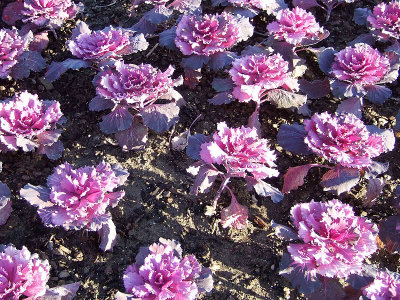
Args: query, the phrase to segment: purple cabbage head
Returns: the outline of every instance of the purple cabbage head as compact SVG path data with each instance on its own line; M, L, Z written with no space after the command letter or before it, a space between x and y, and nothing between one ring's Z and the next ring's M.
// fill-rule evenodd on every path
M235 85L233 92L233 96L241 102L260 101L262 95L265 91L278 88L282 88L291 91L298 91L298 85L297 80L292 78L288 62L284 60L280 54L269 55L263 54L252 54L234 60L231 68L229 72Z
M80 22L77 28L77 32L73 34L72 40L68 42L68 47L73 55L81 59L96 62L100 62L107 59L119 59L124 55L128 55L139 51L144 50L149 46L143 34L135 34L135 32L127 29L108 27L101 30L91 31L84 22Z
M389 60L386 56L381 55L379 51L364 43L360 43L347 47L346 48L335 54L335 56L331 71L331 75L338 80L363 86L370 86L379 83L390 70L390 64Z
M397 273L392 274L388 272L383 271L379 271L376 275L373 282L363 289L363 295L370 299L379 300L383 300L398 299L400 296L400 281ZM394 274L398 276L395 277Z
M182 251L178 242L160 238L160 242L152 244L148 247L142 247L136 258L136 262L127 268L123 277L125 288L127 292L140 299L179 299L192 300L197 299L199 294L205 291L209 292L212 288L212 284L211 271L202 267L199 263L194 255L188 255L182 258ZM203 281L208 281L208 285L205 289Z
M325 34L325 30L319 25L314 16L314 15L301 8L296 6L293 10L289 9L280 10L276 17L277 21L268 24L267 29L271 35L273 35L275 39L284 41L290 44L297 45L304 45L313 41L315 42L319 41L321 36Z
M385 40L392 38L393 39L400 39L400 1L392 1L388 3L382 2L374 7L372 15L367 16L367 20L371 28L377 33L379 37Z
M252 27L247 18L240 19L228 13L223 13L221 14L213 15L209 14L201 15L184 15L178 24L176 30L175 44L184 55L210 56L214 54L223 52L230 48L241 41L247 40L252 34L246 33L241 30L244 28Z
M148 64L135 65L133 64L126 64L122 61L116 61L114 66L100 72L93 81L98 95L92 99L89 105L90 110L97 111L101 111L107 109L111 109L110 113L104 116L100 125L102 131L107 134L115 133L119 144L124 151L133 150L140 150L144 149L147 141L147 136L148 128L160 133L167 130L178 121L180 108L178 107L184 102L182 96L173 88L180 85L183 81L182 77L175 79L171 78L175 68L171 66L164 72ZM165 100L169 103L154 103L161 99Z
M375 241L378 231L377 226L365 218L356 216L351 206L336 199L324 203L311 201L310 203L303 203L295 205L291 210L291 217L293 224L297 229L299 237L304 243L289 244L288 249L294 262L294 264L306 270L310 275L314 276L317 274L327 277L345 278L351 274L355 274L361 271L363 261L377 250Z
M23 92L0 103L0 152L17 151L20 147L24 152L31 151L37 148L40 154L45 154L51 159L56 159L60 157L63 150L62 143L58 141L62 131L57 126L62 123L62 115L59 102L55 101L40 101L37 95L27 92Z
M331 115L327 112L319 114L315 114L310 120L304 120L304 127L307 133L305 142L312 151L318 155L332 162L334 162L346 167L356 168L360 169L369 166L373 158L378 156L382 153L386 151L386 147L382 137L376 134L371 134L363 122L352 114Z
M148 64L135 65L133 64L126 64L122 61L117 61L113 68L100 72L93 82L96 87L97 95L105 99L111 100L116 105L123 105L134 109L139 110L153 103L161 97L171 92L175 86L181 85L181 79L172 79L171 77L175 69L171 66L164 72Z
M79 168L75 168L67 162L55 168L53 173L47 178L47 187L41 186L36 187L29 184L22 189L20 193L29 203L38 207L38 213L45 225L50 227L57 226L61 226L68 230L71 229L79 230L84 228L90 231L96 231L100 230L104 223L111 219L108 209L116 206L121 198L125 195L124 191L113 191L125 182L126 177L121 177L121 172L126 175L126 170L120 169L116 166L111 167L109 163L102 162L96 166L86 166ZM35 191L40 191L36 196Z
M201 145L200 157L205 162L211 164L220 164L224 166L227 173L231 176L245 177L247 173L251 173L255 179L261 179L278 176L279 172L273 167L276 167L275 161L276 157L274 151L270 150L267 140L259 138L256 128L248 128L243 126L239 128L229 128L225 122L220 122L217 126L217 132L214 133L212 141Z
M11 70L18 62L18 58L24 51L28 50L28 48L30 41L28 38L20 36L17 29L6 29L2 28L0 31L0 78L6 78L10 74Z
M16 300L23 296L35 299L45 294L49 277L50 266L48 260L41 260L37 254L32 254L24 245L20 251L11 245L7 246L0 245L0 298L5 299Z
M32 23L40 27L45 26L49 26L55 28L60 27L66 20L74 18L78 11L78 7L73 1L69 0L24 0L23 8L21 12L22 16L23 16L22 21L25 23Z

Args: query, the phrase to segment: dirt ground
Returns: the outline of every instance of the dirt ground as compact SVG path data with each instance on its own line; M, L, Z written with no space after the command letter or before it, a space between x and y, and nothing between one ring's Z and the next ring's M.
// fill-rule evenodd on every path
M278 272L280 259L287 245L275 236L269 224L272 220L289 226L289 209L296 203L337 198L352 205L358 215L366 216L376 222L396 213L390 202L395 197L394 190L400 180L400 151L398 142L394 151L380 156L378 161L390 161L390 168L384 177L388 183L373 208L365 208L360 205L367 189L364 182L338 197L324 192L318 184L322 175L321 170L312 170L303 186L287 195L281 203L275 204L269 199L247 192L244 179L233 180L230 185L240 202L249 207L249 227L243 230L223 229L219 223L219 213L212 217L205 216L205 207L210 204L216 192L214 187L210 193L194 197L189 194L193 178L185 169L194 162L184 152L170 151L169 137L185 131L200 113L204 116L192 127L192 133L210 134L216 131L216 122L225 121L232 127L245 125L255 106L235 101L229 105L213 106L206 101L214 95L211 85L215 72L203 67L203 77L199 86L192 90L184 86L178 88L188 104L180 112L180 120L175 129L160 135L150 131L148 147L142 152L122 152L111 135L101 133L99 126L103 113L88 111L88 103L96 94L91 81L96 71L89 69L68 72L50 86L44 85L40 79L45 73L32 73L28 79L17 81L0 80L0 100L25 90L38 94L41 99L53 99L59 101L67 121L61 139L66 149L61 160L52 161L35 153L11 152L0 154L3 168L0 179L12 189L13 211L6 225L0 227L0 244L12 243L19 248L24 245L52 263L49 287L77 281L83 282L76 299L112 299L117 290L124 292L122 277L127 266L133 263L139 247L149 245L162 237L179 241L186 254L194 254L204 266L213 269L214 290L199 299L303 299ZM34 208L19 196L19 189L28 183L44 184L54 167L65 161L78 166L98 164L103 159L111 163L118 162L131 173L124 187L126 195L117 207L111 210L119 237L113 252L103 253L98 247L99 242L97 233L80 231L66 231L60 228L52 229L44 227ZM282 150L275 140L280 123L302 122L302 117L295 111L280 109L266 103L261 108L262 137L269 139L278 156L279 177L267 181L282 189L283 175L290 166L323 161L315 156L297 156ZM322 25L331 32L330 36L317 46L333 46L339 50L358 35L368 30L351 22L354 7L372 7L380 1L365 0L341 6L333 11L330 22L326 23L323 10L312 10ZM100 29L109 25L131 27L146 10L142 8L133 19L127 13L131 3L126 0L104 7L113 1L82 0L86 10L76 18L86 21L92 29ZM393 96L384 106L374 105L365 100L363 115L364 123L377 125L382 128L394 128L395 116L400 107L399 100L400 89L395 82L392 86ZM149 63L164 71L170 63L177 68L174 77L184 73L180 63L182 54L159 47L150 56L146 56L159 40L156 36L149 39L150 46L145 52L125 57L126 63ZM70 21L58 32L58 40L51 36L49 48L42 53L48 63L72 57L66 45L76 21ZM399 272L399 256L381 249L369 260L379 266ZM330 96L308 102L313 112L334 111L340 101ZM317 78L322 76L312 55L306 52L301 54L310 63L305 78ZM267 22L274 19L262 13L252 21L258 32L265 33ZM263 37L256 35L232 50L239 51L247 45L262 41ZM223 193L218 210L228 204L230 196ZM202 1L206 12L217 12L207 1ZM10 1L1 1L0 10ZM262 219L265 224L255 221Z

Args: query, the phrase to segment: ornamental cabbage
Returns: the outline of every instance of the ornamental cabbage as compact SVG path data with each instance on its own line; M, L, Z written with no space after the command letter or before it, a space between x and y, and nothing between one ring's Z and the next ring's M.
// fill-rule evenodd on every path
M108 134L116 133L116 137L120 145L124 151L131 150L140 150L144 148L147 140L147 127L158 132L162 132L168 130L171 126L177 122L179 114L179 106L183 101L182 96L173 88L182 84L182 76L174 80L171 77L175 69L170 65L167 70L163 72L148 64L135 65L133 64L126 64L122 61L116 61L114 66L100 72L96 77L93 82L96 87L97 97L93 98L89 105L90 110L99 111L111 108L112 112L103 117L103 121L100 124L102 131ZM154 103L160 99L170 100L170 103L160 104Z
M393 39L400 39L400 1L392 1L387 4L383 2L375 6L372 15L367 16L367 20L370 26L379 37L384 40Z
M6 246L0 244L0 298L7 300L30 299L40 300L57 299L64 299L66 300L73 299L80 286L80 282L78 282L50 288L46 285L50 275L50 266L48 260L41 260L37 253L32 254L24 245L20 251L11 245Z
M147 247L141 247L139 252L136 258L136 262L128 267L125 272L123 278L126 291L136 297L149 300L156 299L179 299L192 300L197 299L202 292L210 292L213 287L211 270L207 268L202 267L194 255L188 255L182 258L182 250L179 243L173 240L168 240L161 238L159 243L155 243Z
M159 99L173 90L175 86L179 85L179 79L171 79L174 70L173 66L169 66L167 70L163 72L149 64L133 65L135 64L126 64L122 61L117 61L113 67L99 73L94 82L97 94L102 98L110 100L117 105L125 105L136 110L139 110L147 106L152 104Z
M102 162L95 166L87 166L75 168L67 162L55 168L53 174L48 177L47 182L47 186L35 186L28 184L20 191L21 197L25 198L31 205L38 207L38 213L45 226L52 227L57 226L61 226L67 230L71 229L75 230L84 229L91 231L99 231L114 230L111 243L109 244L113 244L115 239L115 226L112 221L112 215L106 210L117 206L118 202L124 197L125 191L113 191L125 183L129 173L119 165L110 166L108 163ZM104 240L100 246L104 250L102 247Z
M275 162L276 156L273 150L270 150L267 139L260 139L255 128L248 128L243 126L239 128L229 128L225 122L222 122L217 124L217 131L213 135L212 141L201 145L200 157L205 162L209 164L216 164L223 165L228 176L240 177L244 177L250 174L257 180L266 178L275 177L279 175Z
M360 169L369 166L372 162L372 158L376 157L387 150L382 137L376 134L371 134L363 122L352 114L331 115L327 112L319 114L315 114L310 120L304 120L304 127L307 133L305 142L312 151L318 155L343 166Z
M292 10L288 9L280 10L276 17L277 21L268 24L267 29L271 35L273 35L275 39L284 41L297 46L310 44L318 42L323 38L327 37L327 33L316 21L314 15L299 7L296 7Z
M228 13L223 13L221 14L213 15L209 14L201 15L184 15L178 24L176 30L175 44L181 51L185 55L210 56L219 53L221 53L230 48L239 42L247 40L252 34L252 29L250 34L243 32L245 24L240 24L238 18ZM248 19L242 19L245 21L248 23Z
M400 296L400 283L399 274L395 273L382 271L378 271L375 277L373 282L364 288L363 289L363 295L373 300L381 300L398 299Z
M146 50L149 45L143 34L137 34L133 31L128 29L108 27L101 30L91 31L86 23L79 21L77 26L72 32L72 38L68 43L68 47L72 54L80 59L69 58L62 62L52 62L46 73L45 78L51 82L56 80L69 69L77 70L81 68L91 67L97 70L105 66L112 66L116 60L122 58L122 56L127 55L141 51Z
M50 266L48 260L41 260L37 254L32 254L24 245L20 251L11 245L8 246L0 245L0 298L3 299L17 300L22 296L36 298L44 295L47 287L46 285L50 275Z
M304 180L311 168L320 167L330 169L322 177L321 183L325 191L332 191L338 194L348 191L357 184L363 175L368 181L367 193L364 205L370 205L383 189L384 181L376 177L388 170L389 163L383 163L371 160L382 153L393 150L395 142L395 137L392 130L383 130L371 125L367 126L358 118L352 114L343 111L351 109L361 117L361 101L357 98L345 100L338 108L336 115L332 115L328 113L315 114L310 120L304 120L304 126L297 124L290 125L282 124L277 135L278 143L286 150L298 154L309 154L313 152L335 164L334 166L312 163L289 168L284 176L283 193L287 193L304 184Z
M382 84L394 82L397 79L400 62L400 55L391 49L383 55L377 50L365 43L358 43L353 46L349 46L342 50L337 52L331 48L327 48L320 53L319 58L319 64L322 71L330 77L330 84L331 90L334 96L339 98L346 97L361 97L366 96L372 103L383 104L392 94L391 90Z
M259 127L259 113L261 104L265 102L269 102L279 108L297 108L303 106L308 98L304 95L293 93L299 91L299 86L297 78L299 75L294 69L290 70L290 65L288 61L284 60L281 54L272 54L267 50L254 46L243 51L243 56L233 60L232 67L229 71L231 78L225 79L219 78L215 78L212 85L218 94L208 101L214 105L228 104L236 98L241 102L247 102L254 101L256 104L255 110L249 119L248 127ZM295 74L296 78L292 75Z
M47 187L40 186L41 191L42 190L47 192L40 194L41 199L40 203L35 202L29 197L25 198L29 203L38 207L38 213L45 225L50 227L57 226L62 226L67 230L71 229L78 230L84 228L91 231L96 231L100 229L105 220L111 217L110 213L106 211L110 207L115 207L118 203L125 195L125 191L113 191L123 184L126 179L121 180L117 170L117 166L111 167L109 163L102 162L95 167L91 166L87 166L75 168L67 162L55 168L53 174L48 177L47 182ZM23 198L31 185L28 185L20 191Z
M377 250L377 246L375 242L378 230L377 226L365 218L356 216L351 206L335 199L324 203L311 201L310 203L303 203L295 205L291 210L291 218L295 227L298 231L298 236L304 243L289 244L288 249L295 265L305 270L312 276L319 274L326 277L331 277L344 278L352 274L356 274L360 272L362 267L363 261Z
M358 84L362 86L370 86L375 84L382 80L386 74L390 71L390 64L388 58L380 54L378 50L374 49L367 44L359 43L352 46L346 47L346 48L335 54L334 63L333 61L331 73L333 77L341 81L348 82L352 84Z
M63 122L63 115L61 111L59 102L47 100L41 101L36 94L31 94L28 92L23 92L0 103L0 152L15 151L21 149L25 152L32 151L37 148L40 154L45 154L51 159L57 159L61 157L63 149L62 143L58 140L61 134L61 130L58 125Z
M23 37L20 36L17 29L6 29L2 28L0 31L0 78L5 78L10 74L13 67L18 63L18 59L24 51L27 51L29 44L32 40L27 35Z
M226 189L230 192L232 200L230 205L221 212L221 220L223 227L233 227L239 229L245 228L247 224L248 212L247 208L239 203L231 190L228 186L229 181L234 177L241 177L245 179L249 190L254 187L257 194L264 196L270 196L273 202L278 202L282 200L283 196L281 192L271 185L263 181L264 178L276 177L279 173L275 165L276 156L274 151L270 150L267 139L260 139L256 128L252 127L229 128L225 122L221 122L217 124L217 132L215 132L211 140L206 136L199 134L189 137L189 144L187 148L187 154L195 159L201 159L186 170L196 177L190 193L195 194L208 192L218 177L222 182L213 201L213 205L209 207L206 214L210 215L215 214L218 201L223 191ZM222 165L223 169L220 168L214 165Z
M25 23L32 23L40 27L47 26L54 28L60 27L66 20L74 18L78 11L78 7L75 3L70 0L24 0L24 6L21 12L22 16L23 14L22 21Z
M100 62L107 59L118 59L125 55L131 54L147 48L148 44L144 38L143 34L135 35L135 32L127 29L119 28L113 28L112 25L101 30L94 31L90 30L84 22L80 22L78 29L73 35L72 40L68 42L68 47L72 54L80 59L87 60L99 63Z
M298 91L298 84L296 79L292 78L291 74L289 71L289 63L283 59L280 54L266 55L268 54L252 54L233 60L232 67L229 72L234 83L236 85L233 90L233 96L241 102L248 102L252 100L261 103L261 99L265 92L272 89L282 88L291 91Z

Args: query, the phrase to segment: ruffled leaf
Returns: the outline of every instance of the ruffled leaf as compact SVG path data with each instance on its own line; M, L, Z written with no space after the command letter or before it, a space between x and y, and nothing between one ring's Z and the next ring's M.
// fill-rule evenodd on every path
M131 28L133 31L147 35L153 34L155 32L157 28L157 24L150 22L144 15L138 22L131 27Z
M171 148L176 151L182 151L187 147L188 143L188 136L189 132L187 131L185 131L178 135L173 137L171 140Z
M144 125L153 130L159 133L169 130L179 119L179 114L180 108L174 103L170 103L166 104L155 104L144 108L140 111L141 117L142 115Z
M247 187L249 190L253 187L255 191L259 196L266 197L271 197L271 199L274 203L278 203L282 201L284 196L279 190L268 183L262 180L259 180L249 176L246 177Z
M308 9L319 5L317 1L318 0L293 0L293 6L297 6L302 8L304 9Z
M299 238L296 232L291 228L287 226L279 224L272 220L271 222L271 226L274 228L275 234L278 237L286 241L290 241L299 240Z
M212 86L216 92L225 92L233 89L233 82L231 78L214 78L212 84Z
M112 109L115 105L114 102L108 99L106 99L100 96L95 96L97 97L92 98L90 102L89 103L89 110L92 111L100 111L108 109Z
M123 151L136 150L143 150L146 145L148 137L148 128L142 124L141 118L135 116L131 126L127 130L120 131L115 134L115 138L116 138Z
M275 89L277 90L272 90L266 93L266 100L277 106L279 108L297 108L305 104L307 100L307 96L303 95L297 94L280 89Z
M118 291L115 295L114 298L114 300L137 300L137 298L130 294L123 293Z
M81 68L86 68L91 66L92 65L88 62L80 59L71 59L69 58L62 62L52 62L48 68L45 75L45 79L51 82L55 81L56 80L63 74L70 69L77 70Z
M188 141L188 145L186 149L186 154L193 159L198 160L202 159L201 158L200 156L201 146L203 143L207 143L210 141L210 137L206 136L202 134L197 134L189 136Z
M192 55L188 57L182 59L182 63L185 69L189 69L194 70L201 69L203 65L208 63L210 61L210 57L197 55Z
M115 224L113 222L111 218L109 218L107 222L103 224L101 228L98 232L101 240L99 247L102 251L112 251L113 248L116 242L117 235L116 230Z
M200 275L196 279L196 284L198 289L200 293L206 292L209 293L213 289L213 285L212 270L209 268L202 268Z
M11 72L11 76L15 79L22 79L28 77L30 73L30 71L38 72L45 68L46 64L46 62L39 52L33 51L26 51L18 57L18 64L13 67Z
M362 26L366 26L367 24L367 18L371 13L371 11L367 8L356 8L354 11L353 21L358 25Z
M37 298L39 300L72 300L76 295L76 294L80 287L81 283L80 282L76 282L74 283L68 284L51 288L47 288L47 289L44 295Z
M227 66L231 65L237 56L236 54L228 51L224 51L226 52L219 53L212 55L210 60L209 60L208 64L210 68L216 71L220 70Z
M342 286L338 281L337 279L328 278L324 278L324 282L322 286L318 289L312 293L307 295L307 299L312 300L320 300L322 299L327 300L331 300L344 299L345 294L346 294Z
M54 205L50 200L50 191L47 187L41 186L35 186L30 184L26 184L20 191L20 196L30 203L32 205L39 208L40 209L51 207Z
M386 173L389 168L389 163L384 163L373 161L372 160L371 164L364 169L365 171L365 175L363 175L367 178L374 178L381 174Z
M304 79L299 79L299 87L301 91L307 95L309 99L317 99L325 96L329 94L330 92L330 84L329 79L330 78L326 77L322 80L317 80L311 81L311 82Z
M320 68L326 75L330 75L331 68L333 63L336 51L331 47L324 49L318 56L318 60Z
M282 124L278 132L277 138L278 142L285 150L290 151L296 154L305 154L303 155L311 154L312 152L305 143L304 140L307 135L307 133L302 125L296 123L292 125Z
M236 229L243 229L247 227L248 212L248 208L242 205L237 201L235 196L232 193L232 199L230 205L222 210L221 213L221 223L223 228L232 227Z
M112 165L112 169L114 172L119 181L119 185L123 185L125 183L129 176L129 172L127 169L123 168L121 164L117 163L117 164Z
M384 179L376 178L370 178L368 181L367 191L365 199L363 201L363 205L366 206L370 207L371 206L375 203L376 199L381 193L385 185L385 181Z
M172 50L176 48L175 42L176 34L176 26L174 26L169 29L164 31L159 34L159 42L160 46L162 46Z
M100 123L100 127L103 132L107 134L115 133L119 131L122 131L128 129L131 125L133 121L134 118L127 108L123 107L119 107L113 111L105 116L102 117L102 121Z
M363 103L362 98L355 97L347 99L343 100L342 100L338 107L336 111L336 113L340 114L345 113L349 113L354 114L357 118L362 119L362 109Z
M235 100L231 92L223 92L216 94L214 97L208 100L210 104L217 105L228 104Z
M287 193L291 191L296 189L304 184L304 180L307 175L309 171L312 167L326 167L326 166L318 164L306 164L308 165L304 165L293 167L289 167L288 171L285 173L284 177L284 181L282 191L282 193Z
M72 30L71 39L71 40L75 40L79 35L84 34L91 34L92 31L90 29L88 25L84 22L79 20L77 23L77 26Z
M390 129L381 129L374 125L367 125L366 127L371 134L375 134L379 135L382 139L384 143L385 148L385 152L393 151L396 140L395 136L392 130Z
M170 18L173 12L173 10L169 9L166 7L162 5L157 5L151 10L144 14L145 17L147 21L149 21L154 24L159 24L163 22L164 22Z
M391 89L388 88L384 86L374 85L365 88L367 92L366 96L372 103L377 104L382 104L388 100L391 97L392 93Z
M332 94L336 97L339 98L347 97L345 98L358 97L363 97L367 92L364 87L360 84L354 84L343 82L338 80L334 80L330 82Z
M360 173L358 169L352 168L345 168L337 165L334 169L330 170L323 175L321 183L325 191L330 191L334 192L339 195L344 192L347 192L359 182L360 177Z
M318 277L313 277L300 267L296 267L289 253L284 253L281 260L280 264L280 268L279 275L284 277L290 281L293 287L298 289L300 293L310 294L319 289L323 286L322 282L320 281Z
M52 160L56 160L62 157L62 154L64 150L64 147L61 141L58 141L54 143L49 145L44 145L39 147L38 152L41 154L45 154L48 158Z
M30 43L29 48L30 51L38 52L39 53L45 49L47 48L49 42L48 33L49 32L42 32L34 35L34 40Z
M222 173L220 172L209 165L207 164L203 164L205 165L200 166L192 187L191 188L191 194L197 196L199 192L200 193L206 193L208 192L218 176L218 175Z

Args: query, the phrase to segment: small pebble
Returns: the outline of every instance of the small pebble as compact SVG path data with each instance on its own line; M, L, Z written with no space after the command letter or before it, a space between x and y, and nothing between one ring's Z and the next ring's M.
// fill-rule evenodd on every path
M70 276L69 272L65 270L64 270L60 272L58 276L60 278L66 278Z

